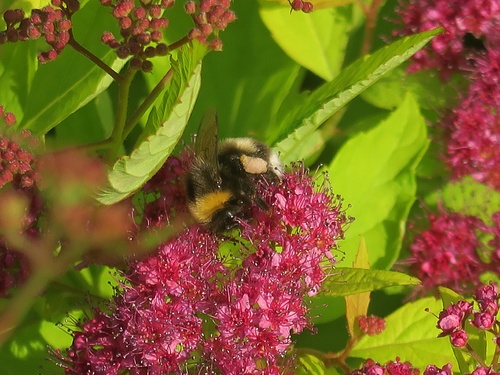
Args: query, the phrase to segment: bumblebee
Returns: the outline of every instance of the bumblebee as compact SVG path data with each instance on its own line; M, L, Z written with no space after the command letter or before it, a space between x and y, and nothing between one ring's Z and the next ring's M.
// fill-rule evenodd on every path
M212 231L219 232L230 229L236 226L235 218L253 202L264 211L268 211L269 207L265 201L257 195L255 185L257 177L261 176L271 183L277 182L282 178L284 167L277 154L266 145L252 138L229 138L218 142L218 124L215 110L209 110L203 117L195 142L195 157L188 173L186 182L188 203L189 210L196 221L204 225Z

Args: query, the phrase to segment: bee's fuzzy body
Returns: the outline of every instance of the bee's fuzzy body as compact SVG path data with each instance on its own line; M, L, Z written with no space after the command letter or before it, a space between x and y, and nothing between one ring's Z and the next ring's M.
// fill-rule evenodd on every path
M189 171L186 183L187 187L188 207L195 220L212 230L218 232L232 228L236 225L235 217L253 202L262 209L269 210L268 206L261 198L256 195L255 182L256 178L261 176L271 183L279 181L283 173L283 166L277 154L266 145L252 138L229 138L218 142L216 137L217 131L217 122L215 114L210 114L211 122L204 119L200 127L199 136L206 138L197 139L195 150L197 154ZM206 139L207 135L211 139Z

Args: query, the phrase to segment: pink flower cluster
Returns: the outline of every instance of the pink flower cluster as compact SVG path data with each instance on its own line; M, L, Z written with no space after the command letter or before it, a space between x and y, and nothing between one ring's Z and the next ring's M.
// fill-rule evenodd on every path
M222 48L222 41L216 36L210 39L211 35L217 35L219 30L224 30L228 25L236 20L236 16L234 12L230 10L231 0L199 0L198 4L195 0L189 0L185 5L185 10L187 14L191 15L193 21L195 25L190 31L188 35L189 39L195 39L202 43L209 45L214 50L220 51Z
M425 372L424 370L424 375L453 375L452 368L451 364L447 364L441 368L438 367L434 365L429 365L427 366Z
M470 375L500 375L500 373L495 371L494 370L494 369L490 367L480 366L476 368ZM468 375L467 373L466 375Z
M500 338L498 328L500 327L500 323L497 319L497 315L499 310L499 300L498 287L492 282L488 285L482 285L475 291L474 298L478 306L478 310L473 310L473 304L462 299L456 303L450 305L439 314L437 326L441 331L440 337L449 336L452 345L459 348L467 346L469 341L469 336L466 330L466 323L468 322L474 327L479 330L491 332L495 336L493 340L497 346L500 345ZM497 374L490 369L485 367L479 367L471 374L475 375L486 374Z
M433 39L429 47L416 52L409 70L414 71L423 69L436 68L443 80L449 79L452 73L460 71L468 75L471 83L467 94L462 96L460 103L442 122L448 134L446 142L446 161L452 174L452 178L470 176L495 188L500 190L500 84L500 2L493 0L469 0L465 1L455 0L402 0L397 11L401 17L403 28L399 33L403 35L407 35L440 27L445 31Z
M390 361L383 365L371 359L366 360L363 364L361 369L353 371L345 375L416 375L420 374L420 371L414 367L410 362L400 362L400 358L396 356L396 361ZM440 368L434 365L428 365L422 375L453 375L452 367L451 364L447 364ZM470 374L463 374L466 375L500 375L491 368L482 366L477 368Z
M430 227L415 238L410 248L412 255L408 261L414 274L421 279L423 290L428 290L438 286L445 286L461 292L470 292L480 285L480 276L486 272L500 273L500 212L494 213L492 217L492 225L487 225L478 218L471 216L466 216L456 213L443 211L439 216L429 215ZM480 240L486 236L493 236L488 242Z
M398 356L395 361L389 361L383 365L371 359L367 359L363 364L361 369L352 371L346 375L409 375L417 375L420 373L418 369L414 368L410 362L401 362ZM426 375L432 375L430 374L423 374ZM446 375L452 375L451 373Z
M186 229L175 238L161 246L157 254L132 264L123 285L107 310L96 310L92 318L78 324L73 343L64 356L58 355L67 373L120 374L124 372L156 374L185 372L188 365L195 373L248 374L277 374L292 363L286 355L292 341L291 335L309 327L308 308L303 297L317 294L324 278L335 262L331 251L344 233L343 228L349 220L342 209L340 198L333 195L327 181L316 187L312 177L301 167L294 167L292 172L285 174L281 183L271 185L265 181L258 181L258 191L272 209L269 214L252 205L248 217L240 219L241 228L229 237L212 233L197 224ZM174 194L180 193L180 182L187 171L182 165L184 157L170 159L161 175L169 177ZM153 210L153 219L145 218L150 224L173 215L167 202ZM166 208L165 214L158 214L161 206ZM159 188L166 190L168 182ZM154 180L148 190L153 191Z
M489 51L477 59L477 65L472 76L472 80L466 96L452 112L450 116L443 120L443 125L449 132L447 143L447 154L446 159L454 179L469 175L477 180L485 183L500 191L500 49Z
M417 52L410 67L410 71L433 68L437 68L443 79L448 79L451 73L458 70L468 70L472 66L469 60L470 54L474 55L478 51L469 47L467 40L471 39L476 42L471 44L479 44L479 51L485 47L490 50L500 50L500 4L495 0L405 0L401 2L397 11L400 16L403 28L398 34L409 35L440 27L444 29L443 33L435 37L430 43L430 47Z
M360 329L364 333L370 336L378 335L384 331L386 327L386 323L384 319L374 315L368 316L359 316L357 320Z
M141 223L143 228L159 228L166 224L171 224L172 220L176 215L187 211L187 203L184 182L180 176L186 176L193 156L191 151L187 151L178 157L173 156L169 158L158 172L143 186L142 190L146 197L147 202L142 209L144 217Z

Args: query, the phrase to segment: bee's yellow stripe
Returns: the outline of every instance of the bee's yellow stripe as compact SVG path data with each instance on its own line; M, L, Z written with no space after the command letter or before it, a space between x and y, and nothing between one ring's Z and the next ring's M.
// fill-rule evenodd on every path
M189 204L189 208L194 218L199 222L205 224L209 223L212 219L215 212L223 208L225 203L231 198L231 193L228 191L216 191L218 192L209 193L202 196L198 198L193 202Z

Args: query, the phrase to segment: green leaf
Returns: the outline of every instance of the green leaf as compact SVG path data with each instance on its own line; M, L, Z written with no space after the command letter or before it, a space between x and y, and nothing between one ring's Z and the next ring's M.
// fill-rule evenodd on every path
M495 212L500 211L500 192L482 183L477 181L470 177L465 177L460 180L448 183L442 190L434 193L425 199L426 203L430 205L436 205L441 204L449 210L466 215L470 215L478 217L487 223L491 223L491 215Z
M114 110L112 100L109 91L104 91L93 100L82 108L70 115L59 124L54 135L46 139L47 149L63 149L72 146L81 146L86 145L106 139L112 134L114 122ZM86 128L82 133L82 126Z
M35 43L8 43L0 46L0 88L0 105L4 105L4 110L15 114L18 123L21 122L24 114L24 108L36 69L36 52Z
M338 374L327 368L322 360L313 354L305 353L301 353L297 355L296 362L297 366L294 372L295 375L333 375Z
M388 271L353 268L344 268L340 267L335 269L335 272L326 279L322 285L323 290L320 295L335 296L345 296L382 289L388 287L397 286L420 285L420 280L403 273Z
M282 104L291 92L296 92L302 80L303 72L300 66L289 58L274 42L259 16L256 1L237 1L232 3L232 8L238 16L238 20L230 25L220 36L224 43L224 50L220 52L212 52L204 59L201 91L188 129L183 140L189 142L191 134L196 132L203 114L209 108L216 108L219 120L219 138L250 136L267 143L266 136L277 130L278 113Z
M0 361L2 368L2 375L34 374L47 375L64 374L63 368L58 368L54 363L47 361L48 354L47 346L54 344L61 348L68 347L71 343L72 339L70 335L53 322L38 320L29 320L18 327L14 336L0 348ZM81 316L77 311L72 311L72 316L77 318Z
M340 194L351 207L346 211L355 219L346 232L346 240L340 243L346 255L340 265L345 264L350 265L357 251L360 234L365 238L372 268L383 269L389 268L398 256L407 216L415 199L416 189L416 168L429 144L427 137L425 122L414 99L408 94L400 107L374 128L364 133L360 133L345 143L328 169L330 179L336 193Z
M408 74L403 67L399 67L383 77L374 85L369 88L361 94L362 98L371 104L377 107L391 110L399 106L407 91L412 92L421 107L433 110L444 107L454 99L456 99L458 82L444 84L438 75L429 74L429 71L422 71L412 74Z
M271 143L278 142L276 148L285 164L294 161L290 156L303 139L304 135L311 133L315 130L326 120L371 85L380 79L384 75L405 61L420 49L437 34L441 31L437 29L401 39L379 50L373 54L363 57L342 71L334 80L323 85L304 99L302 104L288 109L278 125L279 130L272 133L277 135L269 138Z
M173 77L171 82L166 91L160 104L151 111L149 118L146 133L148 138L142 138L139 144L132 152L130 156L124 156L117 161L108 175L109 185L97 198L100 203L107 204L113 204L129 196L138 189L154 175L164 163L178 142L183 133L197 98L200 86L201 60L206 50L197 43L194 48L191 44L183 47L179 52L177 61L172 61Z
M86 104L111 84L112 78L88 59L67 46L55 61L40 66L34 77L33 85L26 100L26 110L20 128L28 129L36 136L43 135L56 126L71 114ZM126 60L118 59L114 50L101 43L95 43L101 39L101 34L112 26L116 27L116 23L107 8L102 6L100 2L90 1L73 16L75 38L84 46L92 46L90 51L118 72L123 66Z
M359 7L351 4L346 6L317 10L308 14L301 12L290 12L289 4L279 6L268 2L261 2L260 14L262 19L277 43L291 58L323 79L329 81L339 74L342 66L349 37L354 27L358 24L356 15L359 11Z
M370 299L370 291L358 292L358 286L353 284L360 284L359 282L364 276L360 276L354 283L349 283L349 286L352 286L352 293L345 296L345 306L347 325L349 336L353 339L357 337L361 332L357 327L356 320L358 316L367 315ZM361 270L360 271L364 270L369 271L370 267L368 260L368 255L365 242L363 238L361 238L355 260L352 266ZM324 284L323 282L323 287L326 291L325 295L330 295L332 289L338 290L334 287L335 280L329 284L329 277ZM343 270L339 270L340 274L342 274ZM333 274L332 277L334 277L338 274ZM348 274L353 269L349 269Z
M91 266L80 271L71 270L56 282L52 283L42 296L38 297L28 316L21 325L16 328L16 332L0 349L0 362L2 366L1 375L30 374L50 375L59 374L64 374L63 370L47 359L50 355L48 348L59 349L69 348L73 340L73 336L69 334L67 328L75 329L74 322L86 316L84 310L90 310L100 302L102 302L101 298L110 299L114 293L112 285L117 285L117 273L108 267Z
M458 368L453 352L449 344L448 338L438 338L439 331L436 327L437 320L435 316L425 311L426 307L431 311L441 311L441 301L430 297L406 304L386 318L386 328L380 335L363 337L351 352L349 356L366 359L371 358L377 362L384 363L390 360L395 360L396 355L403 361L409 361L416 367L423 370L428 364L434 364L439 367L451 362L454 369Z

